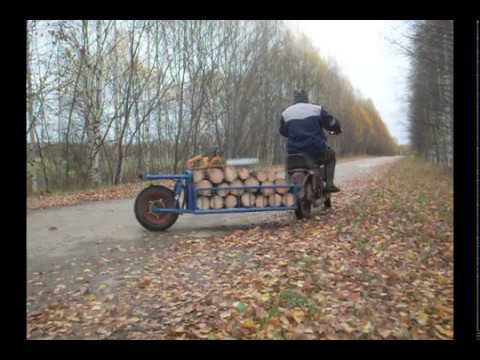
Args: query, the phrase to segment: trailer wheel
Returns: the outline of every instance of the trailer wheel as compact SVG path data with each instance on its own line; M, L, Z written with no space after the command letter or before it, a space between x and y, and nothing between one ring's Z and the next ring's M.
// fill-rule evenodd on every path
M178 202L175 201L174 193L169 189L163 186L156 185L145 188L143 191L139 193L135 201L134 208L135 215L139 223L148 230L153 231L160 231L165 230L175 223L179 215L178 213L167 213L157 214L152 212L152 209L156 207L171 208L178 208Z

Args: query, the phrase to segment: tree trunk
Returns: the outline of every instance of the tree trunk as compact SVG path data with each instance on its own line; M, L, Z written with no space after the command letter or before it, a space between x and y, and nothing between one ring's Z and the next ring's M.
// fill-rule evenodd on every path
M32 59L31 52L32 45L31 47L32 30L31 25L27 33L27 115L29 130L30 141L31 155L31 176L32 192L36 194L39 190L38 181L38 165L40 161L39 156L38 145L35 132L35 121L33 113L33 104L32 83L31 74L32 68L31 63ZM32 24L32 21L30 21L26 24Z

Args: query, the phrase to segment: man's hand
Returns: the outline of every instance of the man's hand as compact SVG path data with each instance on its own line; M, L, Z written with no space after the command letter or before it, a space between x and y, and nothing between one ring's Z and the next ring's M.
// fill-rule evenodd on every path
M337 119L336 124L333 128L332 131L330 131L328 132L332 135L336 135L342 133L342 129L340 124L338 120Z

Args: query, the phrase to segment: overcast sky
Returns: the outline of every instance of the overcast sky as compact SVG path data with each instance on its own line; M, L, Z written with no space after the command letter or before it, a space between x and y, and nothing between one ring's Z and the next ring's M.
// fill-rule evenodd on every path
M386 124L391 134L401 143L407 143L407 135L405 130L406 106L405 102L406 90L406 78L408 74L408 60L403 56L391 45L388 39L398 37L398 32L404 24L400 21L366 20L290 20L286 22L294 30L303 32L308 35L323 57L335 59L343 73L348 77L354 88L358 89L365 96L371 98Z

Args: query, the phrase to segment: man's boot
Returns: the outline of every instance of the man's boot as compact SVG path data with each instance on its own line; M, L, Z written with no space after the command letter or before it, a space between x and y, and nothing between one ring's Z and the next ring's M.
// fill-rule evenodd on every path
M335 165L336 161L334 160L325 164L326 178L326 187L324 190L325 192L330 193L338 192L341 190L333 184Z

